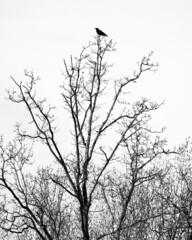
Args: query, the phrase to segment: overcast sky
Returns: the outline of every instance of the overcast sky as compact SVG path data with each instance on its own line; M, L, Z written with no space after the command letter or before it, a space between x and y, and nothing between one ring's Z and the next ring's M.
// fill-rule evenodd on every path
M83 46L93 39L95 32L94 28L97 27L107 33L110 39L117 43L116 47L117 51L112 54L110 60L114 65L112 72L115 78L125 76L132 71L135 63L152 50L154 51L154 61L159 62L161 68L155 73L147 74L138 84L134 91L136 95L146 97L159 102L164 100L165 104L153 118L158 127L167 126L166 137L171 144L177 144L183 142L186 136L192 135L192 95L191 91L192 73L191 59L192 55L192 0L91 0L0 0L0 27L1 31L0 44L0 110L1 116L0 133L10 137L15 122L25 118L26 110L5 100L6 94L5 90L14 85L10 79L10 75L19 81L23 79L23 73L24 69L34 70L37 75L41 76L43 89L39 89L39 95L47 97L56 105L60 95L59 86L62 80L63 59L69 59L70 54L78 55Z

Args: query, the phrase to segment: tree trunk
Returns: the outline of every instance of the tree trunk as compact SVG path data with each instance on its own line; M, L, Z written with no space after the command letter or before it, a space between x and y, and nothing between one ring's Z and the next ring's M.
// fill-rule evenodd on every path
M81 219L81 223L83 235L83 240L88 240L90 239L89 235L89 231L88 216L88 212L89 206L87 205L83 206L80 207Z

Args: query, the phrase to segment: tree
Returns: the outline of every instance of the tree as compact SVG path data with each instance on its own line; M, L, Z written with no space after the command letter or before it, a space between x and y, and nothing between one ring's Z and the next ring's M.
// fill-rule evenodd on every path
M187 139L185 144L181 145L178 150L178 154L174 158L169 160L165 167L167 171L166 175L160 177L156 182L154 190L155 190L157 198L156 203L156 207L161 206L163 213L162 218L155 219L155 223L153 227L153 231L155 232L155 239L176 239L192 239L192 204L191 200L192 192L192 180L191 163L192 155L191 140Z
M69 66L64 59L65 71L61 94L65 109L73 124L71 134L73 142L69 154L65 156L57 143L54 110L52 106L46 106L46 99L38 100L35 91L39 79L34 76L33 72L26 71L25 75L27 79L26 83L19 82L11 77L17 89L8 91L9 99L13 102L25 105L32 121L34 131L23 130L19 124L16 125L16 140L5 147L1 141L1 169L0 184L2 191L0 226L8 236L15 234L18 239L30 239L31 235L35 239L86 239L134 239L138 237L144 239L148 233L140 230L151 221L162 215L162 211L158 211L149 204L153 197L148 193L145 197L142 193L142 189L150 190L149 183L163 174L161 169L154 166L153 162L163 155L171 152L166 149L166 140L160 139L158 132L154 131L149 127L150 113L158 109L161 105L144 98L133 103L129 102L127 93L129 85L137 82L144 72L157 70L158 65L151 61L152 53L142 58L132 76L111 81L107 80L107 72L111 66L105 62L105 55L115 50L112 40L108 41L97 37L94 42L89 43L81 52L78 58L71 58ZM58 167L57 171L53 169L39 169L36 176L25 173L24 169L32 157L32 152L24 144L29 140L35 142L39 141L46 145Z

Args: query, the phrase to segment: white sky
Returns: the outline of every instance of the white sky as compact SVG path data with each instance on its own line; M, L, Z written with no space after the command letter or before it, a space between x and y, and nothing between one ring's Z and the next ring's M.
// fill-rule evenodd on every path
M5 100L6 94L5 90L14 85L9 78L10 74L19 81L23 79L23 73L24 69L34 70L36 74L41 76L42 81L39 95L49 97L55 106L60 99L60 91L59 86L62 80L63 58L69 59L70 54L78 55L83 46L93 39L95 32L94 28L98 27L117 43L116 47L117 51L111 54L111 63L115 63L112 72L115 78L125 76L133 70L135 63L152 50L154 51L154 60L160 63L160 67L157 73L148 73L133 90L135 95L147 97L160 102L165 100L165 105L153 116L157 127L167 126L166 136L171 145L183 142L188 135L192 135L192 110L191 106L192 100L191 86L192 78L191 68L192 46L192 0L91 0L0 0L0 27L1 31L0 44L0 111L1 115L0 132L7 136L12 136L14 122L25 119L26 113L25 109Z

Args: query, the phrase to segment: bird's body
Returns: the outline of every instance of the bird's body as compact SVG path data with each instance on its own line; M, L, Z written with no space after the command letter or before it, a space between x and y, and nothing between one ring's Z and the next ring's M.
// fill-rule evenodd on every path
M108 37L108 35L106 34L98 28L95 28L97 33L99 36L103 36Z

